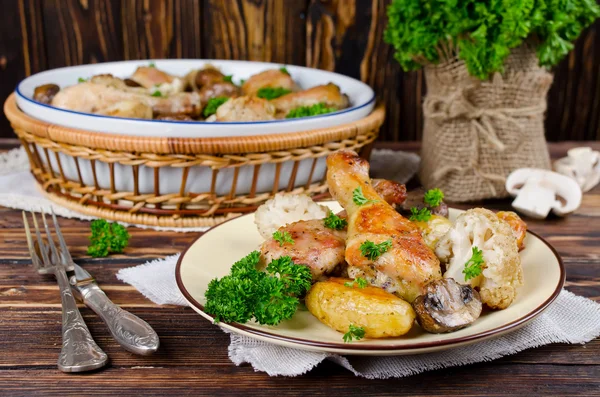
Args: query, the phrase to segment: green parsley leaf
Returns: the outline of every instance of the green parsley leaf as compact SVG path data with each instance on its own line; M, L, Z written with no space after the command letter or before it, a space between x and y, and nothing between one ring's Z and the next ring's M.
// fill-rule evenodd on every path
M307 266L296 265L288 255L274 260L266 268L267 273L276 276L284 285L283 291L284 293L298 296L307 291L311 286L312 276L310 270Z
M226 75L223 77L223 81L227 82L232 83L232 79L233 75Z
M281 67L279 70L283 73L288 74L286 75L290 75L290 74L287 69L286 67Z
M80 77L78 79L79 84L80 83L82 83L87 81L87 79Z
M263 273L257 269L260 258L260 251L254 251L234 264L229 275L211 281L205 294L206 300L205 311L214 316L215 322L223 321L245 323L254 317L260 324L274 325L293 316L300 304L299 296L303 295L310 287L312 279L310 269L306 266L294 264L289 256L279 258L271 262Z
M369 285L368 284L367 280L361 277L358 277L350 282L345 282L344 285L351 288L355 285L359 288L362 289L367 287Z
M203 113L204 117L208 117L216 113L217 109L224 103L228 101L230 99L227 97L214 97L209 99L203 111Z
M483 270L483 266L485 263L483 258L483 254L482 250L480 250L475 245L472 249L472 255L470 259L466 262L462 273L465 275L465 282L480 275Z
M159 90L154 91L151 95L153 97L163 97L163 95L161 91Z
M428 190L424 195L423 199L425 204L426 204L432 208L439 206L442 202L444 198L444 194L440 189L436 188Z
M324 225L328 228L336 230L340 230L344 229L347 225L347 220L340 217L335 214L331 211L330 211L328 215L324 220Z
M327 107L325 103L321 102L310 106L301 106L290 110L286 116L286 118L297 118L314 116L334 112L338 109Z
M294 244L294 241L290 233L286 231L282 232L278 230L274 232L272 236L275 241L279 242L280 246L282 246L286 243Z
M121 253L127 247L130 236L125 227L117 223L110 223L103 219L96 219L90 225L91 229L90 244L88 247L87 253L93 257L105 257L112 253Z
M291 93L291 90L280 87L263 87L258 90L257 95L259 98L263 98L269 100L275 99L280 97L289 93Z
M367 199L364 195L362 191L362 188L360 186L353 190L353 202L357 205L364 205L370 203L376 203L377 201L378 200L373 200Z
M432 216L431 211L427 208L426 207L419 209L415 207L411 207L411 215L408 220L419 222L427 222Z
M372 261L376 260L380 255L388 251L392 247L392 243L391 239L378 244L376 244L371 241L367 240L362 243L359 248L363 256L367 258Z
M153 62L150 62L148 66L148 67L155 68L156 66L157 65Z
M240 79L240 85L242 85L248 80L245 79Z
M365 335L365 331L363 327L358 327L350 323L348 332L343 335L343 339L346 343L350 342L354 340L358 340L363 339Z

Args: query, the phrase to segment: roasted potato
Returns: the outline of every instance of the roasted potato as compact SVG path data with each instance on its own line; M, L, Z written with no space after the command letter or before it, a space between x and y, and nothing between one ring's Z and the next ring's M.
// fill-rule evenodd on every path
M396 337L407 333L411 328L415 319L415 313L410 304L398 297L385 291L380 288L368 286L360 289L355 283L351 288L343 284L353 281L351 279L337 278L330 278L329 280L315 283L306 295L305 303L309 311L323 323L340 332L344 333L348 331L350 324L365 328L365 337L370 338Z

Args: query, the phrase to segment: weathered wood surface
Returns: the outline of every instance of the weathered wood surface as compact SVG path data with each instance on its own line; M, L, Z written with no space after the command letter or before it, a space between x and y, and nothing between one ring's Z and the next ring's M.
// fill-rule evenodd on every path
M20 212L0 207L0 353L0 388L2 396L19 396L190 395L298 396L406 395L419 396L448 395L600 395L600 339L584 345L552 345L530 350L492 362L434 371L403 379L369 380L358 378L331 362L324 362L308 374L294 378L272 378L247 366L237 367L229 361L227 354L228 336L188 308L154 305L133 288L118 281L114 275L119 269L180 252L197 237L199 233L160 232L130 228L131 244L124 254L101 259L85 257L89 224L79 220L60 219L63 231L74 256L93 274L112 300L150 322L161 338L161 348L155 355L148 357L135 356L121 349L110 336L105 326L89 309L82 307L83 316L97 342L111 357L111 366L97 372L80 375L68 375L57 371L56 362L61 342L61 318L60 299L55 281L35 274L29 263ZM584 196L584 204L578 212L565 219L553 218L544 222L531 220L530 227L551 242L563 257L567 270L567 289L600 302L600 187ZM552 157L562 156L574 143L551 144ZM379 145L397 149L418 150L418 143ZM509 203L503 200L484 203L488 208L509 208ZM11 142L0 144L0 150L16 145ZM592 143L595 148L600 149L600 143Z
M390 141L420 140L422 126L421 104L425 89L423 74L419 72L404 73L394 60L392 49L381 40L386 24L386 8L391 0L37 0L1 0L0 5L0 102L4 101L20 80L26 76L49 68L108 61L155 58L207 58L242 59L302 65L336 71L362 80L371 85L386 104L388 115L380 139ZM555 82L550 92L546 125L548 140L600 140L600 21L580 37L573 52L556 68ZM0 136L14 136L3 114L0 118Z

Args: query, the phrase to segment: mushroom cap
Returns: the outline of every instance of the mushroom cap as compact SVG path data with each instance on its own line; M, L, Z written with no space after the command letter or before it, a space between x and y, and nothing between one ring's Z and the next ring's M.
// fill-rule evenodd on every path
M406 198L400 207L400 212L409 216L411 208L416 207L414 208L421 209L426 207L431 209L432 214L439 215L444 217L448 217L449 213L448 207L446 203L442 201L438 206L431 208L427 206L424 202L424 195L427 190L423 188L418 188L408 192L406 195Z
M443 333L455 331L471 324L481 315L482 305L478 292L468 285L460 285L454 279L448 278L433 281L427 284L424 294L417 297L413 303L413 307L417 315L417 321L424 330L431 333Z

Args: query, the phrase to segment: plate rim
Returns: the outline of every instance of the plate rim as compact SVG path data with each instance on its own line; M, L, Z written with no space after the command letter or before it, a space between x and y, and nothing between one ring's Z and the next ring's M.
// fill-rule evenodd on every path
M311 347L321 349L329 349L337 351L354 351L358 353L363 352L412 352L417 353L422 350L435 348L444 349L455 347L494 337L519 328L539 315L558 297L564 286L566 279L566 272L562 258L555 248L536 232L528 230L526 231L537 238L549 248L557 260L560 271L559 281L553 293L539 306L517 319L501 326L485 331L470 335L450 339L417 343L406 346L392 346L388 345L378 346L373 345L323 342L307 339L284 336L265 331L253 329L243 324L235 322L219 322L233 329L237 329L252 336L284 342L288 344L299 345L306 349ZM190 248L203 236L224 224L242 217L255 215L250 213L223 222L208 229L190 243L180 255L176 263L175 276L177 285L181 293L194 310L202 312L206 319L213 317L204 311L204 306L193 297L185 287L181 275L181 267L183 259ZM450 207L448 207L463 212L466 210Z

